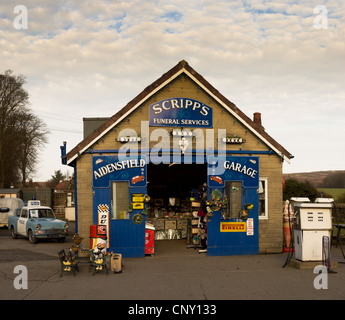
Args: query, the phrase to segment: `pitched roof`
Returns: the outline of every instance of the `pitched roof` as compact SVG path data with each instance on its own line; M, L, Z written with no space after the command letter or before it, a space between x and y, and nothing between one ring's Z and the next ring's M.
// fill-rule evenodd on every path
M144 102L162 88L181 74L184 73L188 76L202 88L226 110L230 113L262 141L268 145L274 151L289 162L293 157L289 152L269 135L261 125L259 125L253 121L247 116L234 104L225 97L197 72L184 60L182 60L175 66L150 85L148 86L124 107L77 145L70 151L66 154L67 164L71 164L77 157L88 149L97 141L124 119Z
M60 181L54 189L55 190L66 190L70 189L70 183L72 183L68 180L60 180Z

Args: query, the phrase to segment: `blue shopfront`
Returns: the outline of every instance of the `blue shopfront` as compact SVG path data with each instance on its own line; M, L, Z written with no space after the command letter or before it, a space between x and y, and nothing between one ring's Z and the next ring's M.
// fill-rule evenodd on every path
M159 165L152 163L149 152L144 155L139 154L123 157L116 155L94 155L92 160L93 164L93 223L106 225L108 235L107 242L109 251L120 253L125 257L145 257L145 222L154 216L155 207L159 206L168 212L173 210L180 211L180 216L175 212L178 220L193 220L193 215L187 216L181 211L192 211L191 204L197 202L203 202L198 199L190 199L191 193L185 191L184 198L179 193L178 197L186 206L181 210L169 206L168 200L157 194L157 190L173 194L173 190L186 188L191 190L203 181L207 183L207 198L204 204L207 244L207 254L211 256L226 255L259 254L258 233L258 195L257 190L259 186L259 157L249 156L234 156L230 155L218 156L207 155L203 157L205 163L200 165L200 157L192 156L188 163L184 163L184 156L181 157L181 165L173 164L173 154L170 155L170 164L163 164ZM157 220L171 221L169 214ZM187 230L187 236L191 233Z

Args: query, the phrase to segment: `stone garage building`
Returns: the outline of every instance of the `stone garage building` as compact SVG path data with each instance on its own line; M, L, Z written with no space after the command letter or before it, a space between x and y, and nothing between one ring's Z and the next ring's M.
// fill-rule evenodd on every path
M270 136L262 125L260 113L254 113L252 120L217 90L185 61L179 63L146 88L111 118L85 119L86 127L97 127L67 154L65 145L61 147L63 163L73 167L75 171L75 187L76 231L87 240L90 236L90 225L104 225L107 233L107 245L110 250L121 253L126 257L139 257L145 255L145 221L149 220L159 229L158 223L165 222L165 227L180 231L178 226L186 222L187 234L181 237L189 240L195 229L207 233L207 255L220 255L274 253L281 252L283 243L282 222L282 161L290 161L293 157L287 150ZM201 210L208 217L203 219L204 225L190 226L190 222L195 216L195 210ZM196 194L205 184L203 193Z

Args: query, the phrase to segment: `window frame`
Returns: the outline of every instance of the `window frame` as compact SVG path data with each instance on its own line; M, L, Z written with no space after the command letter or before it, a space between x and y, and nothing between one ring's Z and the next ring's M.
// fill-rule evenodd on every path
M126 218L126 214L124 212L124 216L125 217L121 218L121 211L123 211L128 212L130 203L129 181L111 181L111 200L110 219L113 220L128 220L129 218L129 214ZM123 184L122 185L126 184L125 190L126 188L127 190L126 196L127 195L128 195L127 200L126 209L122 210L120 207L119 211L120 210L118 213L116 201L114 204L114 192L117 193L116 186L114 190L114 186L115 186ZM119 200L117 199L115 199L115 200Z
M240 213L241 209L243 206L243 183L242 181L234 180L227 180L226 182L225 180L225 185L224 192L227 198L227 202L226 215L227 219L239 219L240 217ZM232 198L235 197L239 197L239 204L238 202L234 203L236 201ZM231 187L235 187L238 191L233 191ZM238 210L233 210L236 208Z
M259 185L260 187L260 182L264 182L264 194L263 199L260 199L260 195L259 190L258 188L258 197L259 205L260 203L260 201L264 201L265 205L264 215L260 215L260 213L258 210L258 215L260 220L268 220L268 178L266 177L259 177ZM259 206L260 209L260 205Z

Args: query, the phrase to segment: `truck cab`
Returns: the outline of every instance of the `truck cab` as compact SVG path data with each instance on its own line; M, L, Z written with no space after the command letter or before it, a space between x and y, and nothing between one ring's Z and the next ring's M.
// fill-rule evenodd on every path
M57 219L52 209L46 206L41 206L40 201L36 200L28 201L28 205L16 210L14 214L8 217L8 228L13 239L17 239L18 235L26 237L29 239L30 243L36 243L38 239L56 239L60 242L64 242L66 237L68 234L68 224L64 221Z

